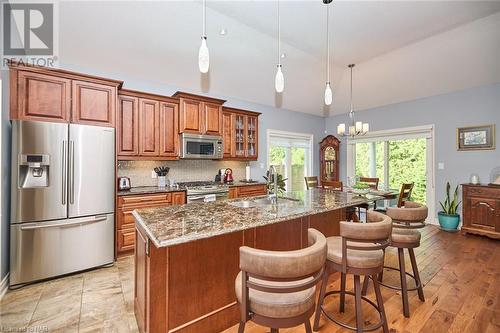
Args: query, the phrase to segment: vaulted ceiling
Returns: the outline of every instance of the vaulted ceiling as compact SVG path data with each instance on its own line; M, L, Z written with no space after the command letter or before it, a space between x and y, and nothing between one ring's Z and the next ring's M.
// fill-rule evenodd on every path
M277 43L277 3L273 1L208 1L207 18L208 41L211 62L209 75L200 75L197 65L197 55L202 27L202 1L127 2L111 1L64 1L59 4L59 49L61 63L115 73L122 73L140 80L174 86L193 92L234 97L242 100L325 116L347 112L349 88L347 64L356 63L354 77L355 106L364 109L468 88L500 81L500 1L334 1L331 10L332 71L335 102L328 108L323 105L326 59L326 9L322 1L281 1L283 62L285 78L285 90L281 97L274 92L274 75L278 56ZM223 27L228 32L223 36L218 33Z

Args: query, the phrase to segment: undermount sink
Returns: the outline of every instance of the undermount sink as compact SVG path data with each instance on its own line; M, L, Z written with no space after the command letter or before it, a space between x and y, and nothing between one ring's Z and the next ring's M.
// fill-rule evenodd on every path
M271 198L267 197L258 197L260 198L253 199L249 199L238 201L231 202L230 205L231 205L242 208L260 207L277 205L278 206L287 204L291 202L297 202L300 200L289 198L283 197L279 197L277 201L277 204L273 204L273 202Z

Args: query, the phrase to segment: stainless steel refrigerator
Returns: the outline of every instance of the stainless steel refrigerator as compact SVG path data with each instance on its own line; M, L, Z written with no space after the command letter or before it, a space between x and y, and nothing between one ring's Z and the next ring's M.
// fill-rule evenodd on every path
M14 286L113 263L114 257L114 207L115 185L115 132L113 128L71 124L28 121L12 121L11 239L10 272L10 285Z

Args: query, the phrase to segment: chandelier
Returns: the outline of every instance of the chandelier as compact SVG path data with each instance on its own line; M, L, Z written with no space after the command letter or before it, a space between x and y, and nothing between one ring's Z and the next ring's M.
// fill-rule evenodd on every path
M354 115L353 100L353 68L356 64L349 64L348 66L350 69L350 110L349 115L350 123L347 132L346 129L346 124L344 123L339 124L337 128L337 134L340 136L347 136L354 137L360 135L365 135L369 130L369 123L364 123L360 121L355 121Z

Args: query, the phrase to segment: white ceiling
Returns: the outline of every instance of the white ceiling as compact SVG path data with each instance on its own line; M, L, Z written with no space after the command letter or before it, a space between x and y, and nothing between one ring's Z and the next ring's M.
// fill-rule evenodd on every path
M197 55L201 32L201 1L130 2L104 1L68 1L60 3L59 37L60 62L107 72L122 73L140 80L156 82L190 91L223 96L320 115L338 114L347 111L348 82L345 67L350 62L358 63L355 74L355 103L358 108L368 108L500 81L500 38L498 33L500 26L500 15L491 15L500 11L500 1L335 1L331 12L333 57L334 104L329 108L324 107L322 97L325 78L325 7L320 0L310 1L281 1L283 51L288 55L283 61L285 80L285 91L281 96L275 95L273 85L277 53L276 1L207 1L207 24L211 64L209 75L201 75L197 68ZM427 70L439 68L440 79L430 78ZM484 63L485 68L479 70L470 64ZM226 37L218 34L221 27L228 30ZM465 74L456 77L457 68ZM403 88L400 82L412 82Z

